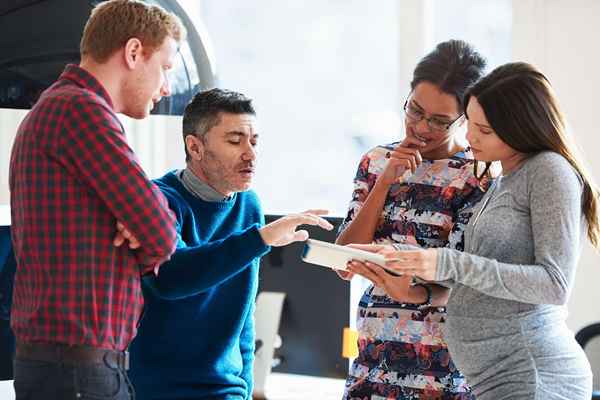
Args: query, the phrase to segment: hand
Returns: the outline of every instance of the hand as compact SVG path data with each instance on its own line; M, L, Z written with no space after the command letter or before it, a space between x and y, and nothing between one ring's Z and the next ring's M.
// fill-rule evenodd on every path
M426 292L423 299L420 292L416 293L418 289L411 288L412 279L410 275L405 275L397 277L392 275L387 272L379 265L369 262L362 262L354 260L348 263L348 268L351 273L360 275L371 281L373 285L383 289L389 297L399 302L406 303L423 303L426 299Z
M350 281L354 276L355 275L354 272L353 272L349 270L342 270L336 269L334 270L339 277L344 280Z
M374 252L383 252L384 254L388 252L393 252L395 251L394 247L381 245L363 244L350 244L347 246L363 250ZM343 270L335 269L336 274L342 279L349 281L355 276L355 272L348 270Z
M140 244L136 237L131 234L124 226L121 222L117 222L116 229L117 227L117 232L113 240L113 244L115 247L119 247L125 243L125 241L129 241L129 249L136 249L140 247Z
M326 215L329 211L320 209L308 210L299 214L293 214L287 215L262 227L259 231L263 240L267 245L277 247L284 246L293 242L304 241L309 237L307 230L300 230L296 231L297 227L304 224L318 226L329 231L334 227L327 221L318 215Z
M437 272L437 249L418 250L411 250L391 252L386 254L386 266L400 273L408 275L414 275L426 281L435 281Z
M407 136L394 150L389 152L389 160L382 174L378 177L377 181L387 185L391 185L397 182L400 176L409 168L414 173L416 169L422 162L422 158L418 149L427 145L414 137Z

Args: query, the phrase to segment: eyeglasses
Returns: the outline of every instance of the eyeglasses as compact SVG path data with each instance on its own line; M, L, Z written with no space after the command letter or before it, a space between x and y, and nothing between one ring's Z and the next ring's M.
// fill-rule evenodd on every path
M427 123L428 127L433 131L442 132L447 132L454 123L462 118L464 114L459 115L456 119L453 120L441 119L437 117L425 117L425 113L421 109L417 108L410 103L408 99L405 102L405 103L403 108L406 116L411 123L417 123L424 119Z

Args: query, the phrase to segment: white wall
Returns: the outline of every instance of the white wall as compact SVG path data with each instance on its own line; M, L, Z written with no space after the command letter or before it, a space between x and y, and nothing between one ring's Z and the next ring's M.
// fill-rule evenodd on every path
M600 148L600 120L598 116L600 103L596 100L600 93L600 48L598 44L599 34L600 0L513 0L513 59L532 63L536 65L545 73L552 83L572 128L572 132L597 183L600 182L600 157L596 154ZM576 331L590 323L600 321L600 308L598 304L600 300L600 255L586 243L577 274L576 283L569 305L570 315L567 322L572 330Z

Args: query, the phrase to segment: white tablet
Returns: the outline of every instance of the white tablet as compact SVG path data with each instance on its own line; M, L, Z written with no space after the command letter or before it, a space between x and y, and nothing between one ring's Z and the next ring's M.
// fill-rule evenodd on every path
M368 261L380 265L389 273L396 276L401 276L397 272L385 267L385 259L383 255L370 252L349 247L312 239L308 239L305 244L302 256L303 261L310 263L335 269L343 270L347 269L346 265L349 260Z

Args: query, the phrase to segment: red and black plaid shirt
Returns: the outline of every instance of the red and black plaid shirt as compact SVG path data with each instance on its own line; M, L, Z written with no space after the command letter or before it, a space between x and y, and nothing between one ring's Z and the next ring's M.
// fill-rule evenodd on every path
M135 335L143 304L139 277L170 257L176 245L175 219L161 193L147 178L126 141L123 127L113 111L111 99L99 82L86 71L74 65L69 65L56 83L46 90L20 125L12 151L10 166L10 181L13 242L17 265L12 311L12 327L18 339L23 341L61 343L124 350ZM126 245L116 248L112 243L116 230L116 221L121 221L141 243L140 249L133 251Z

